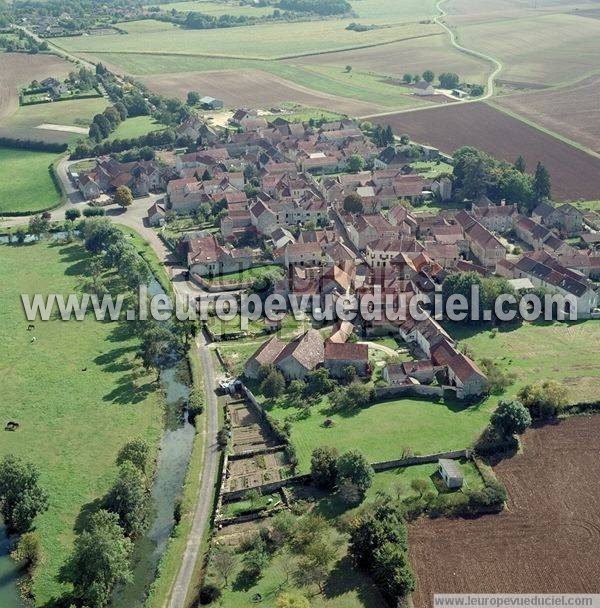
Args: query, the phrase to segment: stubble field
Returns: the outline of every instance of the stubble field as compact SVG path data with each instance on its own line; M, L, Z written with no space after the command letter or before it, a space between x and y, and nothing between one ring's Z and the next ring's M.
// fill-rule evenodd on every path
M410 555L418 580L413 599L416 608L428 608L433 606L433 593L600 593L600 554L597 549L600 538L600 471L597 465L597 455L600 448L600 416L574 418L541 428L528 430L524 437L523 452L495 466L495 472L508 489L508 509L500 515L489 515L474 519L451 519L423 520L411 528L409 535Z

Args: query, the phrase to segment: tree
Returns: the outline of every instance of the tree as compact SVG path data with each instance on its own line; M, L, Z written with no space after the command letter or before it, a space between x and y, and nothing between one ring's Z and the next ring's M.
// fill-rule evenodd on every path
M321 488L328 490L333 490L337 482L338 472L338 450L332 447L321 447L313 450L311 460L311 477L314 484Z
M94 218L86 219L83 229L84 247L90 252L96 254L108 249L110 245L123 240L123 234L112 224L108 218L100 217Z
M243 561L245 572L254 580L258 579L261 575L263 570L268 564L269 556L265 542L260 536L257 536L252 548L244 554Z
M115 194L114 199L115 203L120 206L124 209L132 205L133 201L133 196L131 191L129 187L124 185L118 187Z
M439 77L440 86L445 89L454 89L458 87L460 81L459 76L455 73L442 73Z
M566 387L558 381L549 380L538 382L524 386L518 393L517 397L530 412L532 417L538 419L546 419L556 416L566 404L568 392Z
M550 198L551 190L551 185L550 176L546 168L538 161L534 177L533 192L536 200L539 201Z
M306 547L303 553L303 558L299 561L298 570L295 576L297 582L302 586L317 585L321 594L324 591L323 586L328 577L331 564L336 557L336 553L335 549L322 539L317 539Z
M197 105L200 100L200 96L199 92L191 91L187 93L187 103L188 105L193 107Z
M340 387L330 394L330 402L332 410L337 411L346 410L350 410L358 408L363 408L373 401L375 395L374 390L371 386L358 381L354 381L348 387L344 389Z
M36 215L31 217L29 221L28 228L29 232L33 235L38 239L43 234L47 232L49 228L49 220L40 215Z
M400 137L400 143L403 145L409 145L410 141L410 136L407 134L402 134Z
M237 561L234 551L228 545L216 545L210 557L210 562L216 572L223 580L223 586L227 587L229 583L229 579L236 567Z
M343 206L345 211L352 213L362 214L364 211L364 209L361 196L357 193L351 193L344 198Z
M295 593L283 593L276 598L275 604L275 608L310 608L310 604L308 600L303 596Z
M268 398L276 398L283 394L285 387L285 380L283 376L279 371L274 369L268 375L260 384L260 390L263 395Z
M357 173L361 171L364 167L364 160L359 154L354 154L349 158L347 166L349 172L353 173Z
M404 83L409 84L413 82L413 75L408 73L405 73L403 76L403 81Z
M118 478L105 499L105 508L109 511L117 514L121 525L127 537L136 538L144 531L147 520L149 505L149 495L147 477L131 461L127 460L120 467Z
M345 69L346 73L348 73L352 72L352 68L353 69L351 65L346 65Z
M514 164L514 168L521 173L526 173L526 163L522 155L519 155Z
M330 378L329 371L324 367L318 368L308 373L306 377L306 381L307 383L305 391L308 395L320 395L329 393L332 389L335 383Z
M172 333L165 327L152 322L145 324L141 338L141 344L137 355L141 360L146 370L155 369L157 372L157 383L160 378L160 372L167 363L167 355L174 349L174 338Z
M104 136L102 131L99 126L96 122L92 122L90 126L88 134L90 139L95 142L100 142Z
M130 462L143 473L147 474L148 463L150 450L148 443L144 440L140 438L129 441L123 446L119 452L115 463L120 466L126 462Z
M20 226L15 229L14 235L18 244L21 245L24 243L27 236L27 231L24 227Z
M366 458L359 451L348 451L338 458L338 485L345 480L349 480L356 485L363 498L372 483L374 472Z
M337 494L341 502L346 505L351 507L359 505L362 501L364 497L364 494L361 490L358 485L353 482L349 479L344 479L340 481L338 488Z
M516 374L513 372L504 371L496 362L489 358L481 359L481 367L484 371L488 379L488 384L489 388L492 393L501 393L516 380Z
M93 608L104 608L109 603L115 585L131 582L132 578L129 561L132 553L132 543L123 533L116 514L102 510L91 516L88 529L75 539L73 553L60 571L59 581L73 585L73 595L78 604Z
M48 509L48 495L39 485L39 473L36 466L31 463L27 463L13 455L7 455L0 463L0 512L9 533L24 533L28 531L37 515L44 512Z
M513 400L511 401L500 401L498 407L491 417L491 425L502 437L509 438L516 434L521 434L532 424L531 416L529 412L520 401Z
M349 384L353 383L356 379L357 375L357 371L355 366L353 365L347 365L342 371L344 380Z
M227 448L229 440L229 434L227 430L225 429L221 429L217 434L217 442L219 449L223 450Z
M389 542L385 543L374 552L374 559L372 567L373 576L379 589L388 600L391 605L396 605L415 589L415 577L406 553L402 548L395 544Z
M423 80L430 83L434 81L435 76L434 72L430 70L427 70L423 72L422 76Z
M271 522L270 541L275 548L280 548L284 546L286 542L292 538L294 532L296 520L295 516L290 511L285 510L279 512L271 518Z

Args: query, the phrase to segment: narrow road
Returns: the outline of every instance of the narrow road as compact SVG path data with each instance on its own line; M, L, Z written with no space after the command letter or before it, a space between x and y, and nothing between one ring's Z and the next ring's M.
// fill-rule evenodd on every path
M213 506L213 493L217 480L219 465L219 452L217 444L218 420L218 403L215 391L216 383L212 358L205 336L201 334L197 339L196 344L203 371L206 402L206 424L204 432L204 451L203 466L200 475L200 484L196 499L196 506L191 529L181 563L168 603L168 608L184 608L186 599L192 582L195 565L199 557L203 539L211 517Z
M441 7L448 0L439 0L435 6L439 14L434 19L434 21L448 33L452 46L459 51L492 64L494 67L493 71L488 76L485 93L480 97L452 102L451 107L484 101L492 97L495 91L495 80L503 68L503 64L495 58L482 52L467 48L458 43L456 37L456 33L445 23L444 19L448 13ZM449 104L435 104L429 106L411 108L403 110L392 110L380 113L358 117L363 120L377 118L394 115L427 110L431 110L448 107Z

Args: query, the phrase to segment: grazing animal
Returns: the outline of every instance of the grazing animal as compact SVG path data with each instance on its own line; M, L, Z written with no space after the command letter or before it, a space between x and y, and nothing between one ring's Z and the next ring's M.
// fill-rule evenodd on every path
M31 331L35 329L35 325L31 324L29 324L27 328L27 331Z

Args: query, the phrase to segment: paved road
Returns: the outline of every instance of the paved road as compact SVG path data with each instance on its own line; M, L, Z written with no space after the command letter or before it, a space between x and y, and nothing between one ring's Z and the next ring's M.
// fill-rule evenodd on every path
M196 506L191 530L178 574L171 592L168 604L168 608L184 608L185 600L191 586L195 565L199 557L203 539L211 518L213 506L213 494L219 470L219 452L217 444L218 420L218 403L215 391L216 387L216 381L212 357L204 335L200 335L197 340L197 348L203 370L206 401L206 426L204 432L204 447L203 466L200 475L200 484L196 499Z
M434 18L434 22L441 26L449 35L452 46L459 51L491 63L494 67L487 80L486 90L483 96L471 99L460 100L451 104L451 107L484 101L490 98L494 95L495 80L503 68L502 63L495 58L482 52L465 47L457 42L456 33L445 23L444 19L447 15L446 11L441 6L448 0L439 0L436 6L439 14ZM406 113L422 111L428 111L448 107L449 104L435 104L424 107L418 107L401 110L392 110L380 113L358 117L361 119L370 119Z

